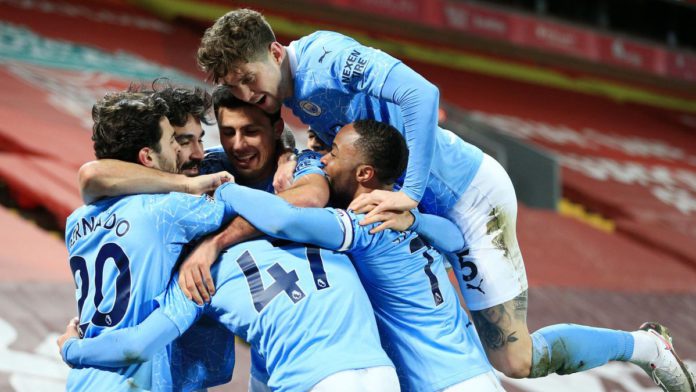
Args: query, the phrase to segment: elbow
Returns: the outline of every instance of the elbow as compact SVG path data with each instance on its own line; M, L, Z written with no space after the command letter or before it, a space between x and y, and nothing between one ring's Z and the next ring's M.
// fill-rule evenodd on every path
M151 344L143 344L142 340L126 337L127 341L124 345L124 347L129 347L123 350L123 359L124 365L128 366L131 365L149 361L153 359L158 349L157 345ZM134 334L132 335L136 336L139 334Z
M317 208L321 208L326 206L328 202L329 198L329 193L330 192L326 191L319 190L315 192L310 192L304 195L301 200L298 200L297 206L300 207L309 208L313 207Z
M440 106L440 95L439 90L436 85L430 84L430 86L427 90L426 95L427 97L425 102L433 102L435 106L435 109L433 113L435 117L435 120L437 120L437 116Z
M97 161L90 161L81 166L78 172L78 182L80 193L84 202L88 204L96 200L95 194L95 190L100 187L99 179L101 178L99 164Z
M455 237L457 238L453 238L449 241L447 241L448 248L450 248L446 250L446 252L451 253L458 253L462 251L466 247L466 243L464 242L464 238L460 236Z

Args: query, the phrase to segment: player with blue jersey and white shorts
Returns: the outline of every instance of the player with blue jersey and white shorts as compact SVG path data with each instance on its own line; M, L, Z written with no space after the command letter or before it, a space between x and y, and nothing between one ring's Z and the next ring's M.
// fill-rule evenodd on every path
M284 46L277 42L271 28L258 12L241 8L223 15L204 35L198 53L198 63L213 79L229 86L237 97L272 113L285 104L326 143L331 144L341 126L362 119L373 119L391 124L405 136L410 154L402 188L399 192L375 191L357 198L350 207L358 212L370 211L364 223L373 223L386 210L407 210L418 206L422 211L447 217L457 224L467 245L453 264L461 288L489 358L495 367L510 377L539 377L556 372L564 374L587 370L613 360L630 361L642 367L668 391L694 391L693 380L683 364L674 353L668 332L662 326L646 325L638 331L628 332L566 324L549 326L530 335L527 325L527 279L515 232L517 210L513 187L506 173L492 158L437 125L439 93L437 88L400 61L381 51L362 45L351 38L334 32L319 31ZM550 350L562 346L565 350ZM380 229L393 223L388 221Z

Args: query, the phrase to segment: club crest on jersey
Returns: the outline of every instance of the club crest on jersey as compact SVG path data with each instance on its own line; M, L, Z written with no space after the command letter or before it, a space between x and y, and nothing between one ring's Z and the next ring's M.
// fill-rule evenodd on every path
M314 103L310 101L304 100L305 101L300 101L300 103L299 104L303 111L310 115L315 117L321 115L322 111L320 107Z

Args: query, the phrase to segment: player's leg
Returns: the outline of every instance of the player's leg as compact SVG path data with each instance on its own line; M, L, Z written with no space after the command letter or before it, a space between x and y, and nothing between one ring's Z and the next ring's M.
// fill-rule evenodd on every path
M390 366L380 366L367 368L348 370L335 373L325 378L315 385L310 391L313 392L351 392L355 391L374 392L396 392L400 391L400 387L398 377L394 368Z
M639 365L666 391L694 392L693 381L687 369L675 354L667 333L657 324L652 332L644 331L628 332L568 324L562 324L546 327L530 335L526 324L527 306L527 283L524 265L516 236L517 205L513 186L503 168L491 158L486 156L478 173L467 192L450 213L450 217L461 229L469 248L459 253L452 263L461 288L485 350L493 366L508 376L517 378L540 377L553 373L566 374L587 370L614 360L630 361Z
M476 391L499 392L504 392L504 389L493 371L489 371L464 381L441 390L440 392L469 392Z
M451 261L463 296L470 311L482 344L490 361L496 369L511 377L528 377L532 359L532 340L527 327L527 282L524 264L516 237L517 202L512 184L503 168L489 156L485 155L480 168L466 192L447 216L462 230L468 248L461 251Z

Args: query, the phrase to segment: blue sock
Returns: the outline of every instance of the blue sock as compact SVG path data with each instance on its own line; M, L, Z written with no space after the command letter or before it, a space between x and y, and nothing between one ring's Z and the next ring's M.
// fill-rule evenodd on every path
M554 373L561 374L569 374L590 369L605 364L610 361L628 361L633 353L634 340L629 332L570 324L558 324L543 328L531 334L532 342L532 366L530 378L541 377Z

